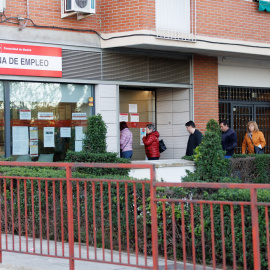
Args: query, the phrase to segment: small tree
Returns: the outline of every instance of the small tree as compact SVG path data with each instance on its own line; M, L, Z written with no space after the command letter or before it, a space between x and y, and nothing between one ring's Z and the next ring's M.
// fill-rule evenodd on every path
M228 160L223 158L227 151L223 151L221 143L221 133L220 128L218 122L211 118L207 124L205 135L202 140L202 142L196 151L195 160L196 167L199 174L201 178L201 180L211 182L218 182L222 178L228 175L229 171Z
M83 141L84 149L92 153L106 153L106 138L107 130L106 125L102 118L102 117L99 113L98 115L94 115L88 118L87 127L87 129L85 133L85 137Z

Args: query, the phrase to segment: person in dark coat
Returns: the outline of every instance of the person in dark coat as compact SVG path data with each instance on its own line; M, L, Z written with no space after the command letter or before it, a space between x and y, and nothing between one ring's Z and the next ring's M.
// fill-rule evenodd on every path
M145 150L148 160L158 160L160 156L159 147L159 132L157 131L155 131L155 126L152 124L148 124L146 127L146 136L143 137L143 142L145 146Z
M234 150L237 145L237 135L235 131L229 128L228 122L225 120L224 120L220 122L220 126L222 133L222 147L226 152L224 158L228 159L231 158L234 153Z
M187 145L186 152L186 156L191 156L194 154L193 152L196 147L201 143L202 139L202 134L197 128L196 130L195 123L192 121L190 121L185 124L185 125L188 132L190 133Z

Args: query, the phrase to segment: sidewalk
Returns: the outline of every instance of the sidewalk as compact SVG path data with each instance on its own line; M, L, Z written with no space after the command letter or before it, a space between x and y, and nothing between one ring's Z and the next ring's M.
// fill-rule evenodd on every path
M69 260L35 255L21 254L9 252L2 252L2 264L0 264L0 270L69 270ZM120 265L104 263L84 261L75 260L75 270L84 270L88 269L95 270L139 270L144 269L139 267L128 267L124 265ZM55 248L55 241L49 241L49 247L51 251L51 254L54 254ZM159 270L165 270L165 263L164 259L159 259ZM43 254L47 254L47 241L43 239L42 244L43 248L42 249ZM108 262L111 257L111 250L105 250L105 257ZM174 270L174 261L167 261L168 265L168 270ZM57 242L57 251L60 255L62 251L62 243ZM115 263L117 262L120 254L115 250L113 253ZM127 253L122 252L121 255L123 263L127 261ZM97 256L100 261L102 257L102 249L97 249ZM130 261L135 264L136 260L135 254L130 254ZM25 250L26 242L24 237L21 237L22 245L22 249ZM86 246L81 245L81 255L86 254ZM182 262L177 262L177 269L184 269L184 266ZM36 253L41 252L38 249L40 240L36 238ZM145 259L143 255L139 255L139 263L143 264ZM152 258L147 256L147 264L152 267ZM15 236L15 249L17 250L19 236ZM2 247L5 248L5 235L2 233ZM12 240L11 235L8 235L9 248L11 248ZM29 237L28 241L30 251L31 250L33 241ZM187 270L193 270L193 264L187 264ZM76 244L75 251L75 256L78 257L78 247ZM65 254L68 254L68 244L65 244ZM202 270L204 266L197 265L195 269ZM91 246L91 254L93 257L93 249ZM206 267L206 270L213 270L209 267Z

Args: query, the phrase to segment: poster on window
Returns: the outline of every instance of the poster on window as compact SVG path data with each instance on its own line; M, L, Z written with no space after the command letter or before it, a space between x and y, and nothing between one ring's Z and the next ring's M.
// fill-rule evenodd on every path
M82 151L82 141L80 140L81 141L77 140L75 142L75 152L79 152Z
M119 122L123 122L122 121L128 122L128 113L120 113L119 116Z
M13 155L27 155L29 150L29 142L28 127L26 126L13 126L12 129L12 137Z
M130 121L133 122L139 122L139 114L137 113L131 113L130 116Z
M30 155L31 157L35 157L38 156L38 141L30 141Z
M44 147L55 147L55 142L54 129L56 128L52 127L44 127Z
M60 137L69 138L71 137L71 127L60 127Z
M143 141L143 137L146 136L146 128L140 128L140 145L144 145Z
M78 140L79 141L83 139L83 127L81 126L75 126L75 140Z
M20 112L20 120L31 120L31 110L25 110L21 109Z
M30 141L38 140L38 127L29 127L30 135Z
M129 113L137 113L137 104L129 104Z

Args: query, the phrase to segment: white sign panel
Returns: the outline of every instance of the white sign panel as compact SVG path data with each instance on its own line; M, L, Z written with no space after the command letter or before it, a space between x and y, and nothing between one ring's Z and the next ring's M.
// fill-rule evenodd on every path
M54 129L56 128L53 127L44 127L44 147L55 147L54 133Z
M52 47L34 46L26 45L12 44L0 43L0 74L13 75L35 76L58 77L62 77L62 52L61 48Z
M13 146L13 155L28 155L29 145L28 126L13 126L12 128L13 142L12 140Z
M41 120L53 120L53 116L54 118L53 113L54 112L38 112L38 119Z
M86 114L87 113L72 113L72 120L86 120L87 119Z
M20 110L20 120L31 120L31 111L29 110Z

